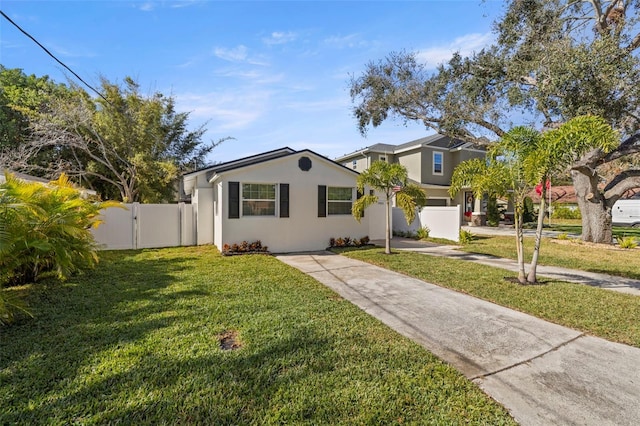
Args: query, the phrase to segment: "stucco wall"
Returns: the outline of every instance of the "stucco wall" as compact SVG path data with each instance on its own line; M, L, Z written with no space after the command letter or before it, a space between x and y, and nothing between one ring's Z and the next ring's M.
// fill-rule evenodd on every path
M318 250L326 248L331 237L348 237L359 238L369 234L369 217L367 213L359 224L351 215L318 217L317 194L319 185L354 188L354 201L357 174L303 151L297 154L224 173L216 183L222 185L221 195L223 208L218 212L215 222L221 225L216 227L216 245L220 248L225 244L239 243L245 240L249 242L259 240L273 252L288 252ZM242 217L230 220L226 206L228 202L228 185L230 181L249 183L289 184L289 218L272 217ZM312 159L312 168L305 172L298 167L298 161L303 155Z
M420 182L438 185L448 185L450 182L452 171L452 163L453 161L451 153L446 149L435 148L435 149L424 147L422 150L421 181ZM443 171L442 175L433 174L433 152L438 152L442 154L443 158Z
M407 169L409 178L417 182L422 182L422 164L421 154L420 150L415 150L396 155L396 159L398 163L402 164Z

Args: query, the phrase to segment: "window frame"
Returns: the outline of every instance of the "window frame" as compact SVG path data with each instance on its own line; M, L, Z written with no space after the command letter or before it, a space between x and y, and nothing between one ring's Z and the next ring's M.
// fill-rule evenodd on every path
M279 199L279 185L276 183L252 182L242 182L240 189L240 216L243 217L272 218L277 218L279 213L278 203ZM245 185L252 185L269 186L273 188L273 199L267 198L245 198ZM247 214L245 211L245 202L268 202L273 203L273 214Z
M327 186L326 199L326 216L339 216L352 215L351 211L353 206L354 198L354 187ZM331 200L330 194L332 189L346 189L350 190L350 196L349 200L335 199ZM349 206L348 212L341 213L331 212L330 206L332 205L335 206L339 204L344 204L345 206L348 202Z
M435 175L442 176L444 173L444 153L441 151L433 151L432 158L432 174ZM440 158L440 162L439 163L440 167L440 171L438 173L436 170L436 158L439 154Z

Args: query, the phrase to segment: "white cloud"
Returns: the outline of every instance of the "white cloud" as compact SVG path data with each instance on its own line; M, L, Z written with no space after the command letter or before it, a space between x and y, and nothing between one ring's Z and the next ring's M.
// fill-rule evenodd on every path
M275 74L271 74L260 71L262 70L256 69L247 70L236 68L228 68L224 69L216 69L213 74L218 77L231 78L239 78L250 81L251 83L261 85L279 83L285 79L285 75L283 73Z
M268 62L262 58L254 56L249 56L249 51L247 47L243 45L240 45L233 48L228 48L218 47L214 48L213 54L217 57L224 60L231 62L235 62L248 63L254 65L259 65L264 66L268 65Z
M241 62L247 59L247 47L243 45L240 45L234 48L226 48L216 47L213 52L215 56L227 61L236 62Z
M180 110L189 111L192 118L210 120L210 128L214 128L218 131L224 131L247 128L267 112L267 104L271 96L269 91L248 90L244 93L232 92L212 92L204 94L198 94L188 93L175 96L176 102Z
M420 50L416 57L429 68L435 68L439 65L449 60L455 52L459 52L463 56L467 56L488 46L494 41L493 34L489 33L479 34L481 33L475 33L462 36L455 39L451 42L444 45L432 47Z
M340 49L347 48L360 48L367 47L369 43L365 40L362 40L360 34L355 33L344 36L332 36L327 38L323 40L323 43Z
M98 56L93 52L89 50L80 47L75 47L72 49L70 49L54 42L49 42L46 43L51 51L55 52L57 55L62 56L69 58L92 58Z
M274 45L285 44L297 40L297 34L292 32L272 32L269 37L266 37L262 39L265 44L270 45Z
M149 1L141 3L138 9L142 11L147 12L154 10L155 6L153 2Z

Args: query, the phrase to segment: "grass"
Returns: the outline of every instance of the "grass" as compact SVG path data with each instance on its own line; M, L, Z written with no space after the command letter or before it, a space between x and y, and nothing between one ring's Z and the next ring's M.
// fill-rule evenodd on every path
M400 252L389 255L385 255L382 249L377 249L344 251L344 255L412 276L435 284L462 292L572 328L613 341L640 347L640 297L590 287L583 285L548 280L541 285L522 286L503 279L511 273L502 269L476 264L471 267L468 261L430 256L412 252Z
M265 255L224 257L211 247L187 248L103 253L103 260L96 270L61 284L48 282L9 290L25 294L35 317L0 329L0 424L372 424L515 424L505 410L457 372L408 339L402 337L306 275ZM221 336L233 336L240 349L227 351L220 347Z
M599 273L603 273L635 279L640 279L640 251L620 249L612 246L601 245L595 246L583 243L579 239L570 241L547 238L543 238L540 251L539 264L564 267ZM472 242L461 247L462 251L485 254L512 259L517 259L515 236L492 236L476 235ZM535 237L525 237L525 260L530 262L535 240Z
M552 224L550 228L546 228L555 231L580 235L582 231L582 223L580 219L552 219ZM633 237L640 238L640 228L624 227L617 227L613 226L612 230L614 237L620 239L626 237ZM547 224L549 220L545 220L545 224Z

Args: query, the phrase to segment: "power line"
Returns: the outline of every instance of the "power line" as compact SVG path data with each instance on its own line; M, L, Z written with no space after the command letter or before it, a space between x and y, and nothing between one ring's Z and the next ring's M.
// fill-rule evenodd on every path
M5 14L1 9L0 11L1 15L21 32L39 46L43 50L53 59L67 70L86 86L107 102L109 104L110 104L109 100L100 92L90 85L68 66L60 60L44 46L37 40Z

